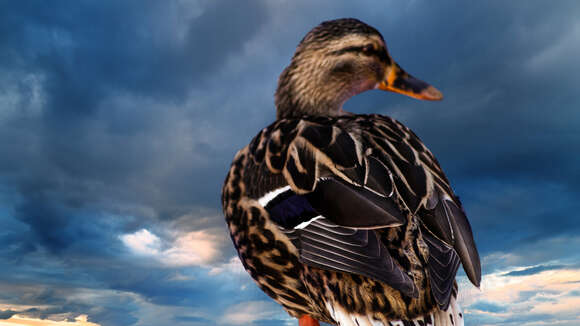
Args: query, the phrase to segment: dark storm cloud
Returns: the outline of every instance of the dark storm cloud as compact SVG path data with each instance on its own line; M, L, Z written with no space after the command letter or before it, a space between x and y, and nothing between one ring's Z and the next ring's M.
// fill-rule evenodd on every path
M208 1L203 9L200 4L189 7L179 3L162 6L153 1L138 1L95 3L88 1L80 1L73 4L48 4L42 1L22 2L15 4L3 3L1 28L4 65L45 74L48 80L45 84L49 95L48 109L56 111L59 119L91 112L109 92L128 91L151 96L170 96L173 102L176 95L184 96L192 86L217 68L229 56L238 51L244 42L251 37L266 20L264 5L257 1L245 2L245 10L237 10L234 1ZM199 17L194 16L201 10Z
M505 312L507 308L505 307L500 306L492 302L480 301L479 301L469 306L471 307L470 308L479 310L487 312L496 313Z
M563 15L562 12L578 12L577 3L565 2L555 5L532 1L525 8L514 4L506 6L493 2L467 7L423 3L420 10L409 12L405 19L422 22L396 34L393 26L384 26L395 60L398 53L404 54L399 63L410 71L439 87L446 97L441 103L415 103L406 99L394 99L395 106L405 106L394 113L418 133L439 159L463 201L476 233L476 239L482 252L486 253L552 237L559 234L577 232L580 227L573 212L578 211L579 156L572 154L571 149L580 147L580 137L572 121L578 121L578 101L575 96L580 67L570 59L580 54L580 47L572 45L580 34L574 15ZM390 113L388 105L383 112Z
M562 321L555 316L547 314L531 314L524 317L515 317L506 319L487 314L480 314L476 312L470 315L472 319L466 321L465 325L469 326L484 325L519 325L526 324L529 322L534 322L540 320L549 322Z
M5 310L0 312L0 320L4 319L8 319L12 317L14 315L18 313L17 311L7 310Z
M435 153L465 204L482 256L495 252L517 254L516 262L490 259L489 272L512 265L528 266L576 256L575 249L565 245L578 230L580 163L573 150L580 147L577 89L580 73L576 59L579 55L578 3L529 1L524 5L496 1L461 6L454 2L375 3L300 2L230 1L153 2L149 1L53 3L24 1L0 3L0 139L0 169L0 259L2 283L25 282L29 286L8 291L1 299L16 304L52 304L51 310L28 312L40 316L62 312L89 313L91 320L106 325L148 324L140 318L144 304L133 297L105 294L100 303L76 303L63 299L80 288L135 294L150 304L216 311L245 300L266 300L257 289L240 293L239 284L250 280L208 275L205 269L195 270L192 282L171 281L175 268L162 267L133 256L123 245L118 236L146 228L165 238L173 231L204 229L224 225L220 216L219 189L233 154L274 118L273 95L276 80L304 33L322 20L354 15L382 31L392 56L411 73L443 90L446 99L439 103L427 103L375 91L353 98L344 108L359 113L377 112L394 116L412 128ZM208 324L212 316L186 314L184 309L173 319L180 324ZM8 318L12 311L2 311L0 317ZM234 253L230 248L219 261ZM522 273L541 272L533 267ZM37 284L43 291L30 290Z
M12 280L8 281L3 278L0 287L4 295L10 298L3 299L14 305L34 306L38 307L14 311L8 310L2 312L0 319L8 319L15 313L33 318L46 319L51 316L58 315L69 320L73 320L79 314L91 312L90 320L99 320L102 325L132 325L138 320L133 314L138 308L132 297L109 291L96 289L92 292L87 288L78 288L71 286L71 282L63 282L68 279L62 275L60 280L48 280L44 278L37 279L35 283L26 284L19 280ZM106 300L103 300L103 292L106 292ZM83 294L92 294L84 298ZM47 283L40 285L40 281ZM72 279L69 274L68 280Z
M138 269L139 263L126 258L118 236L156 222L196 211L196 206L202 204L216 212L219 185L226 169L225 158L220 171L215 169L215 155L224 155L207 143L212 139L193 139L184 144L176 143L200 130L198 114L212 110L206 107L191 118L182 108L190 90L208 88L203 79L222 69L221 63L236 52L266 21L264 5L256 1L246 3L246 10L238 10L232 1L213 1L203 4L158 6L153 2L49 4L41 2L2 3L0 10L0 83L3 95L0 136L9 142L1 142L0 175L3 193L0 200L8 215L2 217L0 236L3 270L0 276L2 282L13 282L16 274L21 279L48 285L45 292L19 297L17 293L31 293L31 287L4 291L6 300L14 304L52 305L50 309L26 310L26 315L42 318L55 313L90 313L90 318L104 325L131 325L139 319L135 315L138 305L129 298L116 298L113 294L104 303L86 302L80 305L65 299L69 294L54 288L67 288L73 284L95 289L101 287L139 294L154 303L199 306L208 298L219 301L218 287L206 288L207 282L189 284L195 287L184 287L166 280L173 271L152 268ZM12 311L2 311L2 318L9 318ZM40 270L33 266L47 266Z
M198 323L203 324L209 324L213 321L200 317L190 316L175 316L173 319L178 322Z
M176 320L184 324L198 320L210 318L214 320L231 304L238 304L248 300L265 300L267 296L253 286L253 281L245 274L239 274L230 270L217 274L208 274L208 269L182 268L169 268L141 258L123 254L105 257L85 249L84 257L65 248L67 255L60 253L60 258L51 257L40 253L31 253L16 262L0 259L3 269L0 275L0 301L9 303L16 306L42 306L38 308L18 310L18 314L44 319L57 314L64 314L72 319L79 314L89 314L91 320L103 325L132 325L140 320L147 325L156 325L155 321L142 320L144 302L151 306L172 307L181 314L200 310L207 316L196 319L188 318ZM2 311L2 317L9 318L13 315L12 311ZM184 280L176 279L176 272L188 275ZM122 253L122 248L114 248ZM241 285L249 290L241 290ZM171 319L172 315L168 315L166 320Z
M102 237L110 237L109 230L102 227L102 220L98 218L95 222L90 215L84 215L82 210L76 210L58 201L60 198L53 199L43 198L35 194L29 193L29 200L25 201L15 209L15 215L23 222L30 226L31 231L34 237L33 242L53 252L58 252L71 246L83 246L81 252L89 252L98 247L98 250L108 250L100 246L108 242Z
M514 271L506 273L505 276L523 276L536 274L545 271L562 269L565 265L542 265L538 266L527 268L523 270Z
M148 197L151 203L153 194L144 194L142 189L161 181L169 183L160 187L173 189L165 202L156 204L158 211L171 215L179 214L174 207L188 204L192 202L217 204L217 187L214 180L222 179L226 165L218 172L210 162L193 164L162 180L142 179L148 170L160 168L171 155L171 142L181 135L167 135L167 128L182 118L179 113L168 112L167 125L158 126L165 100L181 103L191 88L204 87L202 80L217 70L225 59L238 51L244 42L251 37L266 20L264 5L256 0L246 3L246 10L237 10L232 1L213 1L198 9L178 5L158 6L153 2L96 3L79 1L73 5L37 3L2 4L0 22L3 77L1 83L20 99L1 132L3 139L16 139L18 144L6 143L1 144L4 159L0 167L9 184L22 194L20 202L14 213L26 223L30 223L42 242L50 247L67 245L55 233L81 213L83 207L104 199L119 198L122 202ZM192 156L201 157L218 153L204 141L195 141L185 150ZM121 94L152 100L142 104L115 103L113 99ZM26 116L30 98L40 95L41 107L35 117ZM149 146L156 138L161 142L156 149ZM212 183L209 193L199 190ZM193 13L179 15L188 10ZM180 174L188 178L177 179Z

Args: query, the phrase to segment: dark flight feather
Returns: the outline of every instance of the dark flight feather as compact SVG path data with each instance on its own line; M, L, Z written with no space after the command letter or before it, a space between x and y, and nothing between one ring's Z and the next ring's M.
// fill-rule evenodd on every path
M338 225L355 228L379 228L399 226L406 222L406 219L392 199L379 196L364 188L356 186L334 179L326 179L318 182L315 191L307 195L308 200L316 211Z
M445 310L448 308L451 296L456 273L460 263L459 256L451 246L445 244L444 242L429 234L429 231L426 230L422 233L429 250L428 268L433 296L437 302L440 309Z
M390 267L393 261L372 229L401 226L410 214L422 222L430 254L427 268L431 276L433 296L441 307L448 305L454 279L460 259L469 278L478 287L480 283L481 268L470 225L461 207L437 161L412 132L393 119L377 115L359 115L334 118L328 117L306 118L299 120L280 120L264 130L252 143L257 155L263 155L261 148L267 148L265 162L270 162L273 174L282 173L291 187L291 193L301 199L287 199L285 203L268 205L272 220L289 232L300 253L300 259L307 265L365 275L383 281L407 294L412 293L405 277L399 275L398 268ZM299 230L292 228L321 214L325 219L314 221ZM372 264L386 268L388 274L381 274ZM280 134L280 130L293 135L293 139ZM291 122L294 128L290 133L285 125ZM338 233L338 230L352 232L350 235ZM345 241L349 245L339 246L340 241Z
M408 296L415 297L418 293L411 279L397 266L384 245L373 230L358 230L339 226L322 217L314 221L302 229L295 229L287 232L300 252L300 259L303 263L320 268L363 275L386 283Z

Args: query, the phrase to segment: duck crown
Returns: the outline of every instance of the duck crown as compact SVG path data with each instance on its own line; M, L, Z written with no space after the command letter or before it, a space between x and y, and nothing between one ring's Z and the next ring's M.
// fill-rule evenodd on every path
M355 18L343 18L334 20L324 21L307 33L300 43L299 48L300 50L300 45L309 44L314 44L318 43L323 45L327 42L339 39L349 35L360 35L367 36L374 35L383 40L382 36L378 30Z
M333 116L343 114L342 105L349 98L363 91L375 88L380 81L384 79L386 69L392 62L386 50L384 41L380 33L374 28L354 18L345 18L322 22L307 33L298 45L290 64L282 73L279 78L275 99L278 119L285 118L300 117L305 115L324 116Z

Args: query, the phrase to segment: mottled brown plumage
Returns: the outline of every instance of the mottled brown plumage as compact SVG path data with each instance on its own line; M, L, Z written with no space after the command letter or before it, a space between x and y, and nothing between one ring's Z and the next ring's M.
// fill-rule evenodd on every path
M437 161L415 134L396 120L381 115L355 115L342 111L342 104L352 95L374 88L387 89L425 99L439 99L441 94L430 86L406 74L389 56L381 35L373 28L353 18L324 22L307 34L298 47L291 63L281 75L276 96L277 120L263 130L235 156L222 191L222 201L228 227L242 263L263 291L279 303L295 318L306 316L333 324L392 325L396 322L445 325L455 317L453 324L463 323L454 299L457 290L454 280L460 260L473 284L479 285L480 275L479 259L469 224L461 207Z

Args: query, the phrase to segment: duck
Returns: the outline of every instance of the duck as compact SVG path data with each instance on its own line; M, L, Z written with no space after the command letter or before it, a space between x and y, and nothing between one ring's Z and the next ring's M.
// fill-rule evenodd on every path
M322 322L341 326L463 325L463 315L458 303L458 286L455 279L460 264L473 285L479 287L481 280L481 265L472 230L461 203L435 157L414 132L392 117L376 114L356 114L343 110L343 104L354 95L370 90L385 90L428 101L442 100L443 94L434 87L410 75L393 60L379 31L355 18L342 18L323 22L309 31L299 43L289 65L281 73L275 95L276 120L262 130L236 154L224 182L221 197L226 223L239 257L245 269L261 290L278 303L302 326L317 326Z

